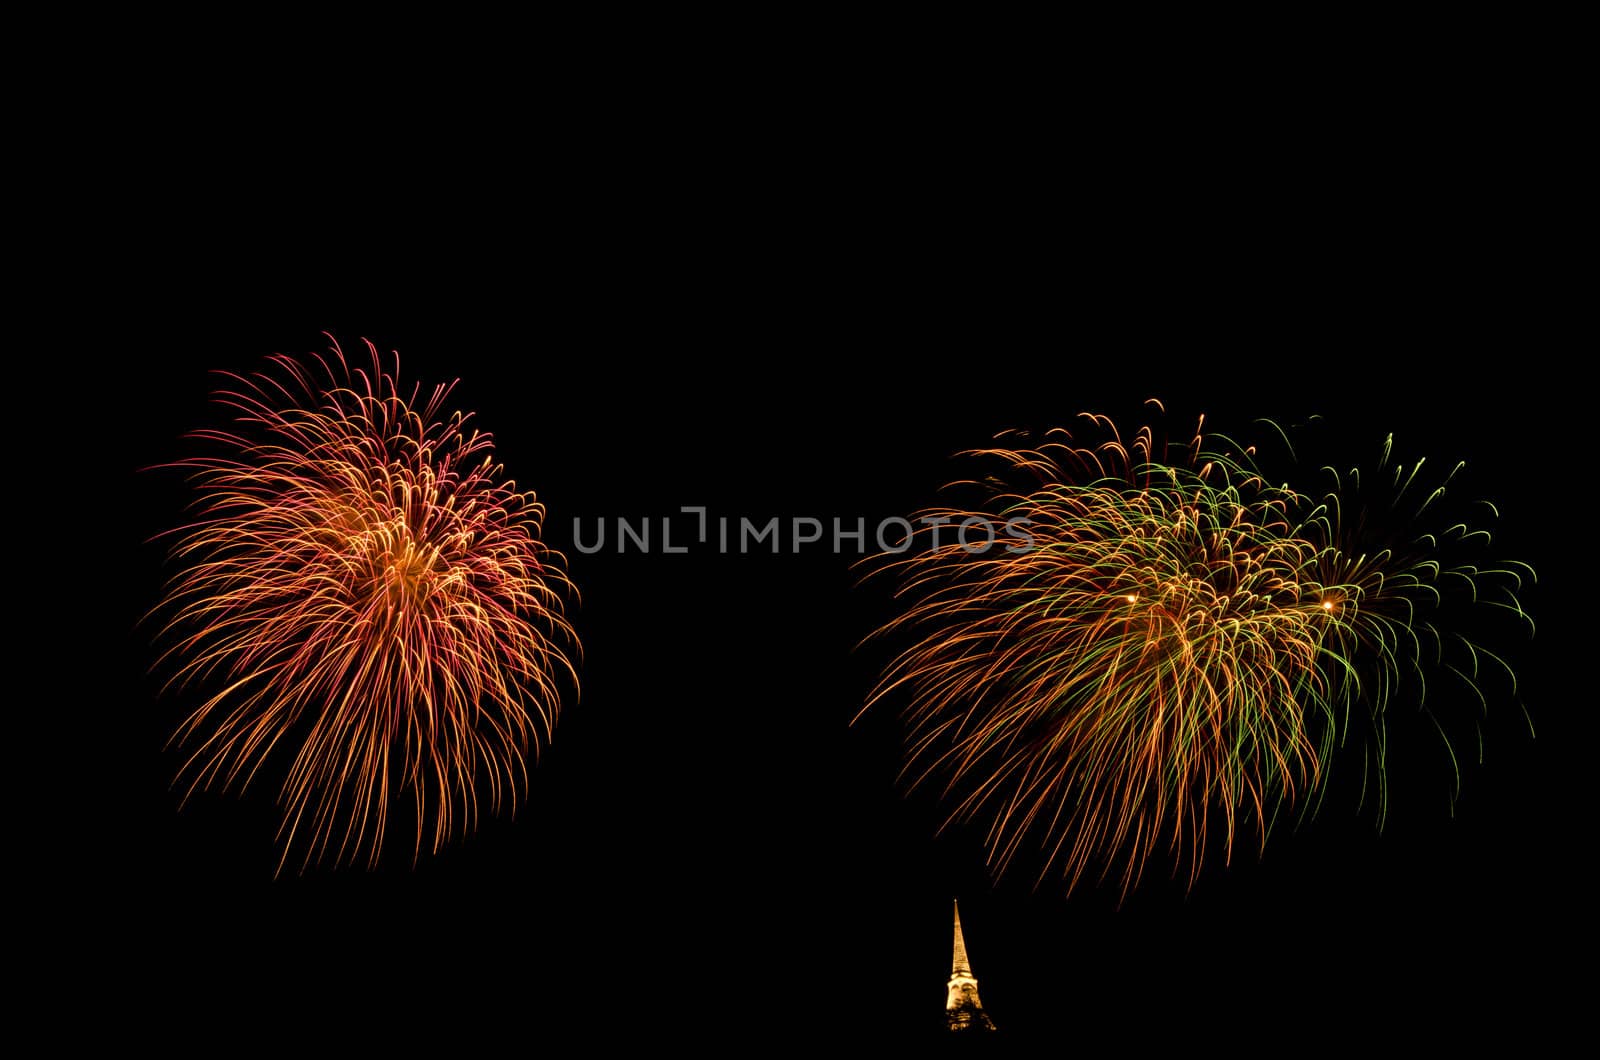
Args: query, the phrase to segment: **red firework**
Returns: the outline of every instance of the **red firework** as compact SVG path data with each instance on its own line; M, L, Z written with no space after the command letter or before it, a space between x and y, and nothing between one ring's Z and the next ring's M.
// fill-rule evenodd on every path
M572 592L561 555L541 543L542 504L501 477L490 435L468 428L470 415L444 410L452 386L400 389L397 356L389 368L369 341L365 363L352 366L335 342L330 356L271 357L275 370L237 376L215 398L235 411L235 429L196 433L221 453L182 461L199 493L195 521L177 531L170 555L182 568L168 585L163 632L176 671L169 684L201 687L209 697L178 727L174 740L195 747L178 774L188 790L249 785L275 751L291 756L281 790L280 871L292 848L303 849L302 867L331 853L335 861L377 860L394 802L408 798L416 821L413 858L474 826L481 808L514 807L527 787L527 761L550 739L564 689L575 692L577 640L562 611Z

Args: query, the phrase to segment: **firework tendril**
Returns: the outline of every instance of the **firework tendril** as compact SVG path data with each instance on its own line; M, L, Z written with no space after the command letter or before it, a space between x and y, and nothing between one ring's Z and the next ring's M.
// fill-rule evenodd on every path
M172 534L171 557L178 566L161 607L172 686L199 686L207 697L177 729L173 741L194 747L178 773L189 797L198 788L248 786L275 754L288 756L281 789L280 872L293 849L301 850L301 868L321 859L377 864L390 814L403 798L415 820L413 859L475 826L481 812L513 808L527 787L529 761L551 737L564 691L576 691L576 639L563 611L573 594L562 556L541 543L542 505L504 479L488 434L470 428L470 415L444 411L452 386L405 390L370 342L365 360L352 365L335 342L329 355L271 357L274 370L228 378L216 399L234 411L235 428L191 435L219 453L182 461L198 494L192 523Z

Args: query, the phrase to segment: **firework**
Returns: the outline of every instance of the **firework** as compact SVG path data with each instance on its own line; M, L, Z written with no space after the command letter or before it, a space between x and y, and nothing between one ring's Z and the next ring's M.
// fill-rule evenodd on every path
M352 365L335 342L329 356L271 357L273 370L228 378L216 399L233 410L235 428L192 435L220 453L182 461L198 493L194 521L174 533L170 556L180 566L162 602L172 685L200 686L207 697L177 729L173 740L194 747L178 774L187 789L247 787L276 754L288 759L281 790L280 870L294 848L303 851L301 868L323 857L376 864L391 815L403 800L416 820L412 859L473 827L481 811L514 807L526 787L528 762L550 738L564 690L576 690L576 639L562 612L572 593L561 556L540 542L543 507L503 478L488 435L471 428L469 415L444 411L451 387L401 389L397 358L388 366L369 342L366 359Z
M1038 448L991 448L964 455L1000 464L980 485L989 493L981 511L943 509L925 514L948 525L996 514L1028 529L1029 547L977 550L948 540L880 560L874 571L898 579L904 611L874 636L905 638L866 706L894 697L904 704L908 727L906 776L913 785L937 781L956 819L982 821L992 870L1001 874L1022 854L1042 854L1040 879L1059 872L1070 889L1092 866L1119 876L1123 894L1138 883L1148 858L1165 851L1196 880L1208 848L1230 857L1242 835L1252 835L1258 850L1286 812L1313 809L1354 706L1379 720L1405 670L1421 673L1425 642L1444 636L1415 626L1418 608L1452 572L1472 583L1468 569L1441 572L1429 559L1350 551L1349 506L1338 506L1337 490L1317 503L1285 486L1271 486L1255 469L1255 451L1197 433L1183 445L1162 444L1148 427L1126 443L1110 419L1085 415L1083 434L1101 441L1079 445L1067 431L1052 431Z
M1532 635L1534 626L1519 597L1536 576L1527 564L1494 557L1492 534L1480 525L1499 516L1488 501L1461 502L1451 494L1465 463L1454 463L1443 475L1435 475L1424 458L1408 465L1395 460L1391 435L1370 468L1323 466L1326 488L1304 518L1299 532L1320 544L1320 578L1338 584L1341 621L1328 627L1327 657L1342 662L1329 675L1344 686L1334 697L1344 705L1360 704L1368 738L1352 744L1362 752L1363 794L1375 787L1379 826L1388 813L1388 727L1395 718L1421 717L1436 731L1455 770L1452 800L1461 790L1458 745L1469 730L1482 760L1482 721L1493 693L1518 702L1516 675L1507 659L1487 645L1508 637L1507 620ZM1477 710L1456 709L1463 700Z

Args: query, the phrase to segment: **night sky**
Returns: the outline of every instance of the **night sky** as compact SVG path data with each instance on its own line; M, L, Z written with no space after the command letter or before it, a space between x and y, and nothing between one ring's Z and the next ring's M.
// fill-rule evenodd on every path
M1574 926L1570 804L1558 760L1577 701L1548 677L1551 524L1561 516L1540 425L1560 399L1533 291L1495 244L1441 212L1399 226L1354 207L1285 224L1150 220L1094 247L1033 245L1008 217L1006 241L953 240L913 224L846 243L804 225L710 237L690 217L502 246L482 215L380 247L331 232L323 245L284 246L267 228L217 234L233 254L197 257L158 294L107 314L105 340L126 355L111 377L123 422L103 469L118 494L111 548L122 580L107 617L119 696L105 731L117 762L114 793L94 809L112 836L100 859L109 947L166 1000L139 1018L180 1038L220 1025L296 1028L304 1015L327 1012L352 1044L371 1033L445 1040L509 1031L536 1052L542 1026L569 1022L602 1036L763 1035L792 1025L917 1039L941 1027L952 898L958 895L983 1002L1002 1031L1050 1036L1074 1052L1085 1034L1141 1046L1206 1039L1249 1052L1372 1038L1391 1019L1406 1042L1472 1037L1482 1025L1542 1034L1564 1005L1547 954ZM707 504L713 516L878 518L915 513L963 470L950 457L1006 428L1058 426L1083 409L1131 417L1153 395L1180 431L1201 411L1221 431L1323 414L1353 441L1347 458L1368 462L1391 430L1400 456L1469 461L1463 487L1500 505L1497 553L1534 563L1545 580L1523 595L1541 633L1511 646L1538 738L1500 687L1486 717L1484 764L1464 747L1461 794L1451 811L1449 758L1438 741L1396 733L1389 823L1381 834L1339 777L1320 817L1208 865L1191 891L1153 862L1144 887L1119 908L1114 884L1063 894L1024 877L989 881L975 830L935 833L943 817L935 798L897 789L899 719L882 709L849 726L885 656L857 642L893 612L881 590L855 587L854 554L575 553L572 522L675 516L680 505ZM523 807L413 867L397 842L378 871L324 866L276 880L274 789L199 796L181 813L171 784L181 758L163 746L194 694L159 695L152 628L137 621L158 599L166 562L151 536L180 523L189 492L179 472L138 470L189 454L185 431L223 424L207 371L256 369L266 355L325 349L324 329L355 351L364 337L399 352L404 379L427 384L459 378L453 403L476 412L510 474L547 506L546 540L566 553L583 600L571 616L584 645L582 700L568 706Z

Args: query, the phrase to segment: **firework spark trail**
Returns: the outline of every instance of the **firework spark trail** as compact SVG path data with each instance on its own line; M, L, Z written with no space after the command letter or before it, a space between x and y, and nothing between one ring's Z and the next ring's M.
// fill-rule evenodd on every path
M1317 504L1285 487L1271 487L1254 469L1253 450L1196 436L1184 446L1159 445L1150 427L1125 444L1111 420L1085 414L1086 434L1105 437L1098 445L1076 445L1066 431L1053 431L1038 448L993 448L964 455L1001 462L1003 471L982 483L1004 519L1029 519L1030 549L976 552L953 542L879 560L872 573L896 578L906 609L874 635L913 638L888 666L864 709L891 697L904 704L908 727L906 774L914 785L941 779L951 818L985 822L990 864L997 875L1035 845L1044 857L1039 879L1059 870L1070 889L1096 863L1103 879L1119 866L1123 895L1138 883L1147 859L1165 847L1195 882L1214 829L1227 857L1242 830L1253 830L1260 845L1284 809L1313 810L1354 704L1378 721L1380 768L1382 714L1404 667L1421 670L1422 636L1408 623L1440 572L1427 558L1397 567L1392 554L1355 556L1343 551L1335 497ZM954 523L993 513L945 509L924 514Z
M183 460L199 494L196 521L177 532L170 556L183 567L167 587L163 635L176 670L169 684L219 688L178 727L174 740L198 744L179 772L189 789L248 785L280 744L292 757L281 793L280 869L297 843L305 850L302 867L326 855L354 862L364 845L376 865L394 797L409 790L417 823L412 857L419 857L431 819L431 850L475 824L481 805L514 807L527 782L527 757L550 739L564 687L576 688L576 639L562 612L572 590L561 555L540 542L543 506L502 478L489 435L469 428L469 416L443 412L451 387L405 392L369 342L367 363L352 366L335 342L330 357L271 358L278 371L238 376L215 398L234 410L237 429L194 434L226 454Z
M1482 762L1482 718L1488 711L1490 673L1498 674L1509 697L1519 703L1515 671L1506 659L1487 645L1490 638L1508 631L1492 628L1496 614L1533 635L1534 625L1519 597L1537 578L1528 564L1493 557L1491 533L1468 524L1463 513L1441 511L1465 463L1456 463L1441 477L1431 478L1424 459L1407 466L1394 460L1392 434L1369 469L1322 467L1329 487L1303 521L1301 532L1323 545L1319 558L1323 579L1342 584L1339 606L1346 619L1330 629L1330 658L1352 661L1329 676L1347 686L1337 697L1346 704L1361 701L1371 734L1364 747L1363 777L1375 779L1379 826L1388 814L1387 726L1396 706L1415 707L1438 732L1455 770L1452 804L1461 787L1459 760L1450 732L1466 720L1436 712L1434 686L1445 684L1463 692L1480 708L1471 725ZM1494 505L1482 500L1470 506L1473 518L1499 518ZM1533 723L1522 706L1531 733Z

